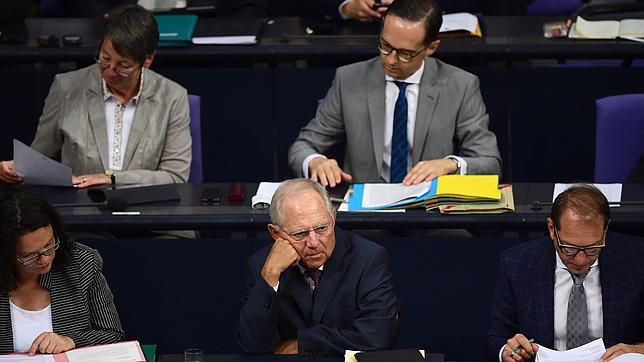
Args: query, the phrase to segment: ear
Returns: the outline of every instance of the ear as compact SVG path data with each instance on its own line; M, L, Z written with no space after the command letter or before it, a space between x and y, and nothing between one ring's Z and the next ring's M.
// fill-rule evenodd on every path
M272 238L276 241L280 238L279 235L278 227L276 225L272 224L268 224L268 230L271 235Z
M440 44L440 39L436 39L435 41L431 42L425 52L426 52L426 56L428 56L428 57L434 54L437 50Z
M148 68L150 67L153 62L154 58L156 54L156 52L152 52L154 53L150 54L147 56L146 57L143 64L143 67Z
M556 240L554 228L554 222L549 216L547 219L547 224L551 240L555 241Z

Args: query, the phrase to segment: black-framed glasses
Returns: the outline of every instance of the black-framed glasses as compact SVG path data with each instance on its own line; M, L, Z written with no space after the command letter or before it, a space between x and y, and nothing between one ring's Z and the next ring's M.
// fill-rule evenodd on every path
M333 228L333 220L332 222L320 224L311 228L304 230L300 230L292 232L288 232L282 227L278 225L278 227L288 235L294 240L299 242L306 240L310 235L312 231L318 236L328 236Z
M410 62L413 58L417 56L427 49L427 47L424 47L416 52L412 52L407 50L402 50L395 48L390 45L385 41L380 38L379 37L377 42L379 51L384 55L388 55L395 51L397 57L401 62L406 63Z
M46 248L39 252L34 253L24 257L16 257L17 262L23 265L23 266L27 266L33 264L43 256L50 256L59 248L60 244L59 238L55 237L55 242L51 245L46 247Z
M578 252L582 251L588 256L594 256L598 255L605 246L605 240L607 229L604 230L602 237L602 244L585 247L574 246L572 245L562 244L561 240L559 236L557 227L554 225L554 230L557 243L562 253L568 256L576 256Z
M103 70L112 67L116 73L123 77L129 77L137 69L137 64L129 65L125 65L119 62L113 65L110 59L106 57L99 53L95 55L95 60Z

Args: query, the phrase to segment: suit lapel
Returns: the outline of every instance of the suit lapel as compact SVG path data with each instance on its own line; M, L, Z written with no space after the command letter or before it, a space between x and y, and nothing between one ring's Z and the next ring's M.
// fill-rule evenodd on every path
M373 144L373 149L377 167L377 175L380 175L383 161L384 143L385 115L385 107L386 97L385 92L386 86L386 82L380 61L378 60L372 63L372 68L370 78L370 83L368 87L367 94L369 114L369 119L371 124L371 128Z
M324 266L324 270L320 284L319 289L316 294L313 313L313 322L319 324L334 294L338 289L349 264L351 247L351 242L348 238L347 234L336 228L336 245L331 258Z
M543 248L544 252L535 259L535 269L534 274L536 277L537 288L534 303L535 321L544 321L544 323L536 323L538 328L543 328L539 333L544 340L538 342L549 348L554 348L554 287L555 259L554 248L547 242L548 238L546 237Z
M420 82L416 117L414 129L414 135L412 153L413 164L418 163L421 159L425 143L428 136L430 124L432 122L442 83L439 83L437 77L437 65L434 59L430 58L426 58L424 71Z
M123 170L128 169L138 146L143 136L149 122L151 115L155 114L156 103L155 102L152 90L156 88L155 79L152 72L146 69L143 78L143 87L137 103L132 126L130 131L125 155L123 161Z
M600 281L602 297L603 321L603 338L607 343L618 342L613 334L619 328L618 321L610 316L615 314L612 310L614 306L619 305L619 290L625 287L627 291L629 286L621 285L617 285L618 280L626 280L615 276L627 276L619 264L615 259L610 246L610 242L606 242L606 246L599 258L600 276Z
M0 321L4 325L0 329L0 352L2 353L13 352L13 333L11 319L10 306L9 301L9 297L4 295L0 295Z
M100 158L104 169L109 169L109 160L107 128L105 114L105 105L103 99L102 83L100 73L98 69L98 65L96 65L94 75L90 80L90 85L87 92L88 114L89 122L91 127L95 142L99 151Z
M309 286L305 280L298 267L293 267L288 269L288 271L285 275L283 281L280 281L280 291L287 291L291 295L292 299L301 312L301 316L304 321L310 322L312 299L311 291Z

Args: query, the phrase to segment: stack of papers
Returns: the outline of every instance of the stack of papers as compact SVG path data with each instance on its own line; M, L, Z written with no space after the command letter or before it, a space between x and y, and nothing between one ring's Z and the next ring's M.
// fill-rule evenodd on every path
M496 203L501 199L501 194L498 188L498 175L447 175L416 185L406 186L402 184L354 184L347 204L346 211L364 211L406 209L418 207L425 207L428 211L443 205L486 203Z
M257 190L255 195L251 198L252 208L255 209L264 209L269 207L274 194L277 189L281 184L280 182L261 182Z
M569 34L569 38L582 39L612 39L621 38L635 41L644 42L644 19L624 19L619 21L615 20L587 21L579 15L574 23L571 27Z
M477 17L470 13L461 12L459 13L447 14L443 15L443 22L439 31L442 36L447 35L482 37L482 34L479 22Z
M452 204L440 205L439 208L440 212L444 214L497 214L516 211L514 202L512 185L508 184L498 185L501 193L500 201L492 203Z
M64 353L54 354L38 354L34 356L30 356L26 353L5 355L0 356L0 361L5 361L22 362L26 361L55 362L111 362L115 361L128 362L145 362L145 358L138 341L124 342L104 345L85 347L74 349Z

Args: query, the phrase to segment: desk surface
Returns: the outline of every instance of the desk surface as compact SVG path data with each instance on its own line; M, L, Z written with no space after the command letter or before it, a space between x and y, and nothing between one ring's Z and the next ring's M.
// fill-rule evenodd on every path
M146 230L215 229L234 230L265 230L269 219L268 210L255 210L250 207L250 200L256 189L257 184L246 184L245 200L244 204L228 204L227 199L229 184L179 184L175 185L181 196L181 201L167 202L143 205L129 205L126 211L139 211L140 215L114 215L110 212L96 207L71 207L59 208L59 212L70 230ZM536 210L532 209L534 201L547 202L551 200L554 184L536 183L517 183L513 185L516 212L496 215L448 215L420 210L410 210L404 213L338 213L337 224L341 227L349 229L446 228L544 230L545 222L550 210L549 205ZM612 209L611 230L626 232L634 230L644 231L644 205L627 205ZM40 195L53 204L91 202L87 191L61 188L25 186L24 190ZM644 184L624 184L622 195L622 201L644 201ZM221 188L224 201L219 205L201 205L201 195L203 188ZM4 184L0 188L0 195L8 192L9 188Z
M260 355L262 356L242 355L206 355L205 362L213 361L222 362L293 362L297 361L308 362L340 362L344 360L342 357L310 357L288 356ZM163 354L158 356L157 361L160 362L184 362L184 356L180 354ZM427 362L443 362L443 354L428 354Z
M234 65L236 61L265 61L274 62L301 59L327 61L339 60L346 62L377 56L376 37L378 30L377 24L363 24L348 22L338 26L334 35L305 35L304 29L312 22L304 18L285 17L274 19L265 29L259 45L250 46L192 46L184 48L159 48L157 59L164 64L177 64L184 67L186 62L194 65L217 61L229 62ZM545 39L542 35L542 25L546 22L561 19L553 17L514 16L486 16L480 18L485 35L482 39L444 37L437 54L439 58L482 59L507 61L538 58L629 58L644 57L644 48L640 43L624 40L595 40ZM92 62L101 37L101 23L94 19L82 18L65 19L45 18L31 18L27 20L29 39L26 45L0 45L0 62L67 61ZM71 33L80 34L83 38L82 46L63 46L55 48L38 48L36 38L40 35L62 35Z

